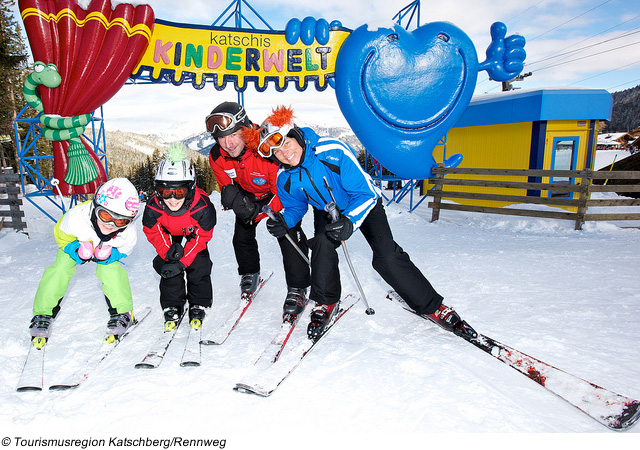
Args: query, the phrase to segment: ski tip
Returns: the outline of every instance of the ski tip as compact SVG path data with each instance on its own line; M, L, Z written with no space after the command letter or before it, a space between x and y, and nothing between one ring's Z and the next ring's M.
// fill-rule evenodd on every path
M183 361L185 362L181 362L180 365L182 367L199 367L201 364L199 362L193 361Z
M256 395L265 398L270 396L273 391L269 392L265 392L253 389L246 385L242 384L238 384L232 389L235 391L240 393Z
M152 364L144 363L138 363L133 367L136 369L152 369L156 368L156 366Z
M34 386L21 386L16 389L17 392L25 392L42 391L42 387Z
M634 401L625 405L621 414L615 417L609 417L605 418L605 425L612 430L621 432L626 431L637 423L640 418L640 402Z
M80 385L51 385L49 388L50 391L64 391L74 389L75 389Z

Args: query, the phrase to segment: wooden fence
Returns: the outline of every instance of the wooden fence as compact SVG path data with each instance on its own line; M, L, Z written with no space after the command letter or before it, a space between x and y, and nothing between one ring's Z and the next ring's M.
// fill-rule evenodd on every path
M640 171L621 171L603 172L588 170L577 171L555 170L454 168L445 168L441 164L434 168L435 177L426 181L435 185L430 192L434 200L428 204L432 209L432 221L439 220L440 210L451 210L571 220L575 222L575 229L580 231L585 221L640 220L640 213L618 213L612 212L593 214L587 212L589 207L640 206L640 200L624 198L616 199L589 199L591 192L640 192ZM551 191L555 193L578 193L578 198L567 198L464 192L446 191L444 186L468 186L540 191ZM544 211L519 209L511 207L495 207L442 203L442 197L457 199L466 199L515 203L538 204L559 207L574 207L577 212ZM483 177L523 177L526 181L503 181L487 179L465 179L446 177L444 175L471 175ZM633 180L634 185L594 185L591 180L616 179ZM573 178L576 182L572 184L556 182L545 183L539 182L530 182L531 177L543 179Z
M24 211L21 210L22 200L19 196L21 192L20 183L20 178L19 174L15 174L11 168L9 169L2 169L0 176L0 230L4 227L11 228L24 232L27 224L21 220L24 216ZM11 220L6 220L8 218Z

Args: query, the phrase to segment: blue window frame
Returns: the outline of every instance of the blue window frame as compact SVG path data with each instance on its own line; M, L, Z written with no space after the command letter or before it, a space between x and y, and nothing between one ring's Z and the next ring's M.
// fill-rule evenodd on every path
M551 170L576 170L577 159L579 139L576 135L571 137L554 137L553 142L553 151L551 165ZM576 179L568 177L557 177L549 179L551 183L564 184L574 184ZM549 197L572 197L572 192L555 192L549 191Z

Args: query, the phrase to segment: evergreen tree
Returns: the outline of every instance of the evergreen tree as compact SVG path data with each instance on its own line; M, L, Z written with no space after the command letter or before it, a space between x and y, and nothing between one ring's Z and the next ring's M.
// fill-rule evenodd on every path
M17 113L25 103L22 92L22 85L28 73L27 62L27 47L23 40L18 23L14 18L12 8L15 0L0 0L0 78L2 82L0 86L0 135L10 136L11 142L7 145L0 143L0 155L2 166L12 165L17 166L13 128L13 122Z

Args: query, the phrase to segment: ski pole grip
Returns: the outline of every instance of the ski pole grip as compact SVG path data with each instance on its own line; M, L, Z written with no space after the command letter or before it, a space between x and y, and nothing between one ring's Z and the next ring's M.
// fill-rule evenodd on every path
M264 205L262 208L262 212L263 212L270 218L274 220L277 220L273 212L273 211L269 205Z
M328 203L325 207L325 211L330 214L333 223L339 219L339 214L338 209L336 204L333 201Z

